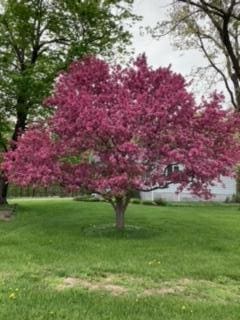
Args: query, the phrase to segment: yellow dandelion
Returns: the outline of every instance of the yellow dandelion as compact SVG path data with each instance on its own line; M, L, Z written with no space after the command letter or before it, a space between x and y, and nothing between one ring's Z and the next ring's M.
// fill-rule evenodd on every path
M16 299L16 294L14 292L9 295L9 299L14 299L12 300Z

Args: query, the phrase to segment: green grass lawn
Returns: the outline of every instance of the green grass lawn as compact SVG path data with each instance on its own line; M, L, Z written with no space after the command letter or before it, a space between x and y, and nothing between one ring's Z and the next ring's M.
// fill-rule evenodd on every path
M114 219L112 209L107 203L88 203L62 199L54 200L21 200L11 201L19 204L16 217L10 222L0 222L0 319L13 320L46 320L50 319L87 320L129 320L161 319L166 320L184 319L205 320L212 319L221 320L240 319L240 212L237 206L210 205L194 206L177 206L157 207L138 205L129 205L126 217L127 229L122 233L117 233L112 226Z

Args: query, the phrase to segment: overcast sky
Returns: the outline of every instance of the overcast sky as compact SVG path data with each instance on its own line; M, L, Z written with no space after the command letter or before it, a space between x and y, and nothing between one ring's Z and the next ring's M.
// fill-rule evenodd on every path
M170 37L166 36L159 40L155 40L149 35L145 33L145 35L141 37L139 30L140 26L155 26L157 22L163 20L166 16L167 11L172 0L135 0L134 10L136 14L143 16L143 20L137 23L133 30L133 44L135 49L136 55L145 52L148 58L149 63L154 67L164 66L165 67L171 64L174 72L179 72L185 76L189 75L193 67L203 66L206 62L201 53L196 50L188 50L181 52L173 49L170 43ZM197 87L197 91L199 96L205 93L204 89L201 90L200 87L193 83L193 87ZM217 90L223 90L223 86L219 85Z
M159 21L163 20L166 16L169 5L172 2L168 0L135 0L135 13L143 16L143 20L138 23L134 28L134 47L137 54L141 53L145 51L148 57L149 61L154 67L161 66L167 66L171 64L174 70L185 74L190 72L193 66L201 65L205 61L201 56L201 54L196 51L189 50L181 53L178 51L173 49L170 43L170 37L166 36L158 40L154 40L151 36L146 34L143 36L141 36L139 30L139 26L154 26Z

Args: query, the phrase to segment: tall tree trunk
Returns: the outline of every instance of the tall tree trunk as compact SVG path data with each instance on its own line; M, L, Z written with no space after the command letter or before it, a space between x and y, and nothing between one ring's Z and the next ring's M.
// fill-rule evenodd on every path
M18 138L24 130L26 125L27 116L27 112L24 108L24 100L20 98L19 98L17 102L17 120L12 137L12 144L10 147L13 151L16 147L16 143L18 139ZM7 204L8 184L8 183L3 171L2 175L0 171L0 205Z
M125 212L130 199L129 197L117 197L115 201L114 206L116 218L116 223L115 225L117 230L121 231L124 230L125 226Z
M12 139L13 145L12 143L11 149L15 149L16 147L15 143L16 143L19 137L25 129L26 125L27 115L27 110L28 109L24 108L24 100L20 100L19 98L18 103L18 107L16 108L20 110L17 111L17 119L12 137Z
M125 211L121 208L116 208L116 229L119 230L124 230L125 224Z
M236 179L236 201L239 202L240 196L240 168L238 167L237 166Z
M3 205L7 204L7 197L8 187L8 183L6 179L3 175L0 175L0 205Z

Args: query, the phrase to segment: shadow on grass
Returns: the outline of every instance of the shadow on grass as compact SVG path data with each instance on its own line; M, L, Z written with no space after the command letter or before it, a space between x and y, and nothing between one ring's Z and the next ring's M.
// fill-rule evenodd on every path
M119 239L148 239L159 236L159 230L133 225L126 225L124 230L120 230L122 231L116 229L114 224L101 224L99 225L91 225L85 228L82 232L86 237L106 238Z

